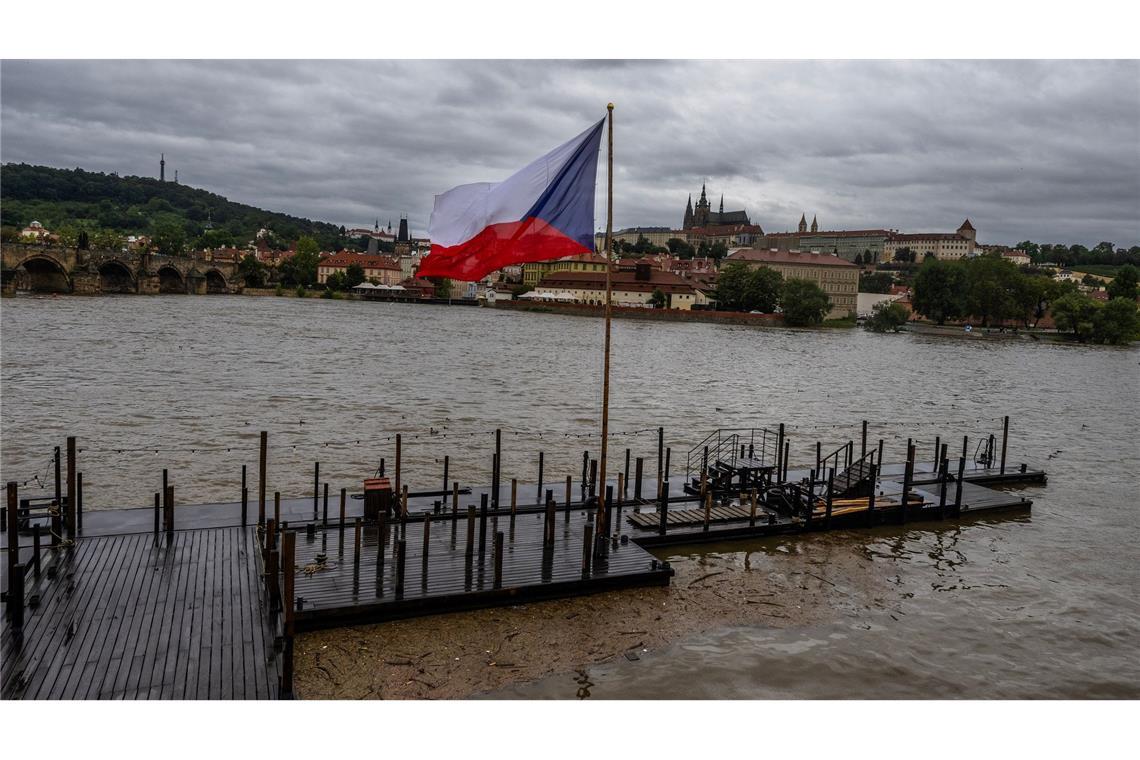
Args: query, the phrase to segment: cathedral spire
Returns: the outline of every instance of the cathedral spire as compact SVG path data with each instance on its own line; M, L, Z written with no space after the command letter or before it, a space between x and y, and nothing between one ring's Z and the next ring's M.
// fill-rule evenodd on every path
M724 199L723 192L720 200L720 204L719 211L722 215L724 212Z
M805 233L807 230L806 214L802 213L801 218L798 225L798 232Z
M814 233L818 232L817 216L813 214L813 219L811 225L811 232Z
M704 183L703 182L702 187L700 202L707 202L706 193L706 188Z

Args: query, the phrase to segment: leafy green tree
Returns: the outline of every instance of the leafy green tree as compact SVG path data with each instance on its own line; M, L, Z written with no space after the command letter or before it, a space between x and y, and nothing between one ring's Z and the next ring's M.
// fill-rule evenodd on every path
M1052 313L1054 321L1058 329L1064 332L1071 332L1076 339L1083 342L1091 336L1093 328L1093 321L1098 308L1097 302L1081 293L1070 292L1057 299L1052 306Z
M719 262L727 255L728 251L727 245L722 242L716 242L710 246L708 255L714 260Z
M102 250L112 250L116 251L121 250L125 242L125 238L119 233L112 229L105 228L96 231L91 236L90 240L91 244L95 249Z
M362 266L358 263L352 263L346 269L343 276L343 286L338 289L349 290L359 285L365 281L365 274Z
M9 243L13 243L18 241L21 233L17 227L9 225L0 226L0 242Z
M650 297L649 303L653 308L660 309L665 308L667 299L665 294L658 288L655 288Z
M894 283L894 279L890 272L873 272L869 273L861 273L859 277L859 282L858 286L859 292L870 293L889 293L891 287Z
M306 287L313 287L317 282L317 270L320 258L320 246L314 238L307 236L303 236L297 241L296 252L282 266L292 283Z
M692 245L685 240L680 238L671 238L667 240L667 248L671 254L681 259L689 259L693 258L695 251Z
M726 265L718 275L716 297L718 308L729 311L759 311L767 313L773 312L778 307L782 285L782 276L770 267L752 267L745 262L733 261Z
M993 322L1000 322L1016 315L1016 305L1013 295L1016 281L1020 274L1015 265L995 255L984 255L962 262L965 272L963 312L979 319L982 326L988 326Z
M1116 345L1124 345L1136 340L1140 330L1140 317L1137 313L1137 307L1134 300L1125 298L1115 298L1095 311L1092 320L1092 338L1095 342Z
M185 249L185 232L181 224L171 221L165 221L158 224L152 238L152 242L156 248L157 252L162 255L174 256L181 255Z
M861 265L864 263L863 256L861 253L857 253L852 262L857 265Z
M260 288L265 286L267 275L267 268L263 263L257 260L255 256L247 254L240 261L238 265L238 273L241 276L246 287L255 288Z
M434 284L434 297L441 299L452 298L452 293L453 285L451 280L447 278L437 277L429 277L428 280Z
M1121 298L1136 301L1138 289L1138 276L1140 272L1133 265L1125 265L1118 270L1112 281L1108 284L1107 289L1110 299L1116 299Z
M780 299L785 323L794 326L807 326L820 324L831 307L830 301L826 293L812 281L792 278L784 283Z
M871 331L880 333L889 332L899 332L906 323L909 316L904 306L894 302L880 302L874 306L872 317L865 322L865 328Z
M346 274L343 272L337 271L328 276L325 283L326 291L337 291L346 289Z
M955 319L963 315L962 302L962 290L964 279L961 265L956 262L935 260L925 261L915 277L913 288L913 307L916 312L942 325L949 319Z
M1047 311L1049 303L1060 296L1059 284L1047 276L1022 272L1013 280L1011 292L1014 312L1026 328L1035 327Z

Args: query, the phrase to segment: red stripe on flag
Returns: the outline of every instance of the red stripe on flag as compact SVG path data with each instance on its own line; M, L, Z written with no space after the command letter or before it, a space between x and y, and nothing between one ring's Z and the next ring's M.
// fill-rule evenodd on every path
M432 245L430 254L422 260L416 277L442 277L465 281L475 281L507 265L550 260L583 253L590 253L591 249L568 237L556 228L540 219L532 217L518 222L499 223L488 226L473 238L459 245L447 247Z

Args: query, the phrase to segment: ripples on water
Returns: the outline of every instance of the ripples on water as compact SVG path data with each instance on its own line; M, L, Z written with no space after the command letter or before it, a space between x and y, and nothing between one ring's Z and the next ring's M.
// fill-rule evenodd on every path
M1045 466L1051 483L1027 491L1036 502L1031 516L849 534L890 583L887 598L863 597L857 587L829 625L810 629L745 628L710 632L634 662L620 662L511 691L528 696L575 697L586 682L592 697L1139 697L1140 529L1135 501L1140 461L1133 433L1140 409L1140 351L1013 341L975 341L841 331L795 331L615 320L615 324L611 429L622 431L664 425L675 458L713 427L786 423L808 428L844 424L843 430L803 431L792 438L793 461L810 459L817 435L833 446L858 433L858 419L870 419L896 459L910 434L933 446L934 434L993 433L992 421L946 426L892 424L901 420L977 420L1012 414L1011 460ZM2 478L33 481L22 491L35 496L36 476L47 482L50 451L70 433L79 437L87 507L146 505L167 466L186 501L236 500L242 463L256 469L258 430L270 431L270 489L297 496L310 493L314 459L334 488L354 487L395 449L385 437L405 432L405 478L415 487L435 487L447 453L456 480L488 483L494 427L504 428L504 476L533 482L538 448L547 452L547 482L579 472L583 448L596 452L597 440L566 437L595 431L600 407L600 320L476 309L275 298L162 296L3 300L2 305ZM756 570L790 573L804 569L804 555L760 542L718 551L733 562L750 552ZM616 440L611 468L628 444L654 468L655 435L648 433ZM696 561L677 549L672 562Z

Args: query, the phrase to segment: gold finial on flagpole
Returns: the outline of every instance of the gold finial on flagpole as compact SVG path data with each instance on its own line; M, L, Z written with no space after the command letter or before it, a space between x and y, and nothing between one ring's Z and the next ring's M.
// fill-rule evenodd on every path
M610 368L612 284L611 272L612 268L612 260L613 174L613 103L607 103L608 131L607 210L606 245L606 287L604 341L604 364L600 464L600 474L598 487L595 535L601 537L609 534L612 527L607 525L608 520L606 496L608 443L608 415Z

